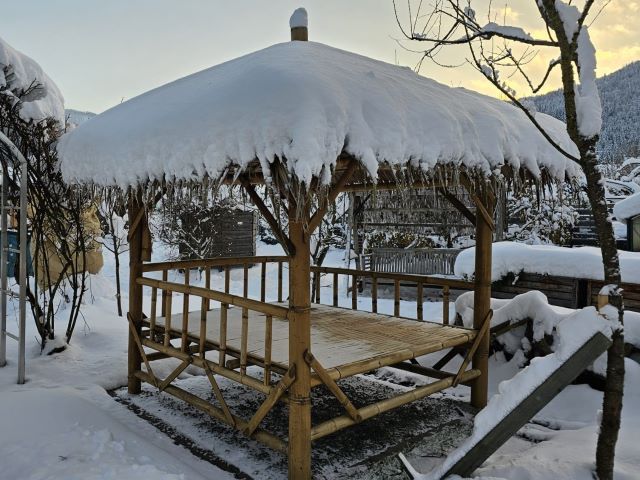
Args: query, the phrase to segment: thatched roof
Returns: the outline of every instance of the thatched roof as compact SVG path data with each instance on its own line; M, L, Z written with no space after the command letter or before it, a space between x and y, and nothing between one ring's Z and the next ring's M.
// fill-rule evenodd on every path
M561 179L578 174L578 168L549 144L522 112L510 104L461 88L451 88L407 69L309 41L278 44L197 73L138 96L95 117L62 138L59 149L63 173L67 180L125 187L149 180L233 179L242 171L249 173L254 181L270 180L274 160L306 185L330 183L339 157L359 160L361 171L359 182L365 175L375 182L382 170L396 171L399 166L430 175L437 171L463 169L488 176L500 172L528 172L531 176ZM574 154L576 150L561 122L540 113L536 116L560 145Z

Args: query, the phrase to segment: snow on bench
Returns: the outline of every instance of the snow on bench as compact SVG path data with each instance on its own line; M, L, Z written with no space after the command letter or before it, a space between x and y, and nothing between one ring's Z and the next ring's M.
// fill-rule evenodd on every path
M468 476L559 393L565 387L571 383L582 371L599 357L609 347L613 324L609 319L617 319L617 312L612 306L606 306L599 312L592 306L566 314L556 312L548 319L539 318L537 323L540 334L553 325L556 330L558 341L554 352L546 356L533 359L530 364L511 379L499 384L499 393L493 396L486 407L476 415L472 436L451 453L441 465L428 473L418 473L401 453L400 457L413 479L428 480L437 480L453 474ZM503 310L502 320L514 321L523 314L535 319L537 311L548 312L549 307L539 295L521 295L498 310Z

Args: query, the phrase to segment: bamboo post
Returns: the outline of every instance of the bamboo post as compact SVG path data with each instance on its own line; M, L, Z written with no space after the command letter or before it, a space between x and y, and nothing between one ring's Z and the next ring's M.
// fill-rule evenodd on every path
M378 280L377 276L373 273L372 278L371 294L372 296L372 311L373 313L377 313L378 309Z
M449 313L450 291L449 286L445 285L443 288L443 324L448 326L450 322Z
M316 272L315 277L315 303L320 304L321 302L320 298L321 292L321 287L320 283L321 279L321 274L320 272Z
M166 316L166 297L167 293L166 290L162 290L161 301L161 316L164 317ZM162 281L166 282L167 280L168 282L168 270L164 269L162 271Z
M265 302L266 298L266 268L267 264L263 261L261 264L261 289L260 298L262 302Z
M283 302L283 262L279 260L278 265L278 291L277 293L278 297L278 301L279 303Z
M183 352L187 352L188 342L188 330L189 308L189 294L184 292L183 297L182 327L181 330L181 349ZM185 285L189 287L190 281L190 270L186 269L184 274L185 276Z
M248 298L248 282L249 278L248 263L245 262L243 266L243 296L244 298Z
M493 232L488 217L477 212L476 217L475 275L474 298L474 329L480 330L490 311L491 287L492 248ZM482 374L473 381L471 388L471 404L477 408L484 408L487 402L488 394L488 359L490 343L489 330L486 330L479 343L472 362L473 369L479 370ZM488 212L492 212L493 208L487 191L488 185L483 186L483 194L481 198L484 205L478 204L478 211L481 206Z
M219 346L219 361L218 363L220 367L224 367L225 365L226 348L227 326L228 304L222 302L220 311Z
M269 386L271 379L271 367L272 345L272 325L273 323L271 314L266 316L265 331L265 342L264 373L264 382L265 386Z
M248 309L243 306L242 311L241 343L240 362L240 371L241 375L245 375L247 367L248 345Z
M394 316L399 318L400 314L400 281L396 279L394 282Z
M289 390L289 479L302 479L307 480L311 478L311 410L310 387L310 368L304 359L305 352L311 350L310 319L310 247L309 236L305 227L309 220L308 207L304 207L299 217L292 207L289 212L289 237L295 248L295 253L291 257L289 275L289 305L290 309L289 330L289 366L295 368L296 376Z
M211 268L207 267L205 271L205 288L210 290L211 286ZM206 303L205 303L207 312L209 309L210 311L210 303L209 299L206 299Z
M141 390L141 381L135 374L141 370L142 357L135 340L135 334L141 336L142 326L142 286L137 284L136 279L142 275L142 258L143 228L147 227L147 221L142 221L128 234L129 248L129 267L130 271L129 284L129 310L128 315L132 322L134 332L129 331L128 346L128 393L137 395ZM135 193L131 191L128 209L128 218L133 219L144 213L144 207L142 199L142 191L136 188Z
M166 315L164 319L164 327L165 331L164 336L164 345L169 347L171 337L170 336L171 324L172 318L172 291L167 289L166 300L166 305L165 307Z
M225 266L224 270L225 274L225 283L224 287L225 289L225 293L229 293L230 291L230 271L229 266Z
M358 277L354 272L352 275L352 283L351 290L352 296L351 294L352 305L351 305L353 310L357 310L358 290L357 285L357 281Z
M150 322L149 335L151 339L154 339L155 333L157 313L157 288L153 286L151 296L151 305Z
M423 287L424 287L422 282L417 283L417 300L416 298L417 306L417 319L421 321L424 319L423 316Z

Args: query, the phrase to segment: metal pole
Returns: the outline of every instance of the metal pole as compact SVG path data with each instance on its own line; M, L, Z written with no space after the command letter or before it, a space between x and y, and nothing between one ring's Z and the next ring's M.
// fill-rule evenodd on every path
M3 169L0 199L0 367L6 366L6 338L7 318L6 314L7 308L7 253L8 242L7 233L7 212L6 208L7 202L7 190L9 177L6 169Z
M25 381L25 352L26 330L26 300L27 278L27 252L28 248L27 237L27 197L28 175L28 164L23 158L21 162L20 189L20 226L19 239L20 243L19 290L19 349L18 372L18 384L23 384Z

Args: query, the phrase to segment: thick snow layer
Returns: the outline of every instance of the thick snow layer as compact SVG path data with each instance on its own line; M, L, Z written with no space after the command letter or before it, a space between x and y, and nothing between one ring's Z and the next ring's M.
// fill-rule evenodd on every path
M34 82L41 86L31 94L30 98L24 99L20 114L23 119L27 121L32 120L39 121L51 116L63 126L65 121L64 98L56 85L33 59L16 50L0 37L0 95L8 95L15 96L14 91L27 90Z
M531 364L518 373L511 379L500 383L497 394L490 399L488 405L478 413L475 419L473 433L461 446L449 454L444 463L428 474L419 474L405 461L415 479L438 480L489 432L509 414L515 407L538 387L587 341L598 332L611 336L611 331L608 320L598 314L595 308L588 307L569 314L557 323L559 342L553 353L543 357L532 359ZM539 303L540 299L532 302L530 298L522 300L523 296L515 298L511 303L525 303L522 307L525 311L530 310L530 306Z
M308 15L306 9L301 7L295 10L291 16L289 22L290 28L303 27L308 27Z
M640 192L623 199L614 205L613 212L614 217L619 221L623 222L640 214Z
M429 170L437 164L463 165L490 174L505 164L526 168L536 175L545 167L554 178L579 175L578 167L557 152L543 137L520 110L505 102L460 88L451 88L417 74L410 69L389 64L313 42L288 42L278 44L181 79L123 103L90 120L62 138L59 149L63 174L67 180L127 186L145 179L175 178L190 179L205 173L217 178L232 162L243 167L258 158L264 170L276 156L286 158L289 169L307 183L316 175L326 182L328 169L343 150L357 157L375 179L379 163L410 164ZM538 120L564 148L576 155L576 147L568 138L563 122L538 113Z
M599 248L593 247L587 247L569 248L550 245L527 245L522 243L508 242L498 242L493 244L492 265L492 281L500 280L509 273L518 274L522 272L533 273L598 280L603 280L603 272L601 252ZM620 251L619 256L623 282L634 283L640 283L640 252L626 252ZM475 248L469 248L461 252L456 259L454 270L455 275L468 278L473 278L475 269Z

